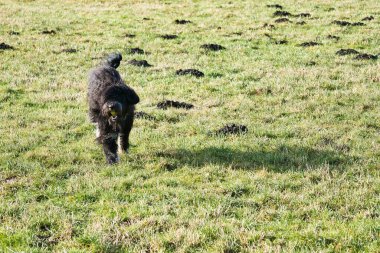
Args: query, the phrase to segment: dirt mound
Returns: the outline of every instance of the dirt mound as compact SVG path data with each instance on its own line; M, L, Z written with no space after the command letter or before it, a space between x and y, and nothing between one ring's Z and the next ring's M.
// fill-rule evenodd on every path
M307 62L306 65L307 66L314 66L318 64L314 61L309 61L311 62Z
M161 38L169 40L178 38L178 36L176 35L167 34L159 36L161 37Z
M46 195L38 195L36 198L36 202L41 202L45 201L49 199Z
M54 35L56 34L56 31L54 30L45 30L41 32L41 34L45 34Z
M340 37L332 35L329 35L325 38L329 39L333 39L338 40L340 39Z
M196 77L203 77L204 75L204 73L198 70L194 69L180 69L176 71L176 74L179 75L192 75Z
M331 23L334 24L336 24L342 26L365 26L365 24L361 22L357 22L353 23L346 21L335 20Z
M274 44L281 45L287 44L288 42L289 41L282 39L284 40L278 40L274 41Z
M278 23L291 22L288 18L287 18L280 18L278 19L277 19L273 22Z
M160 102L157 104L157 108L165 110L169 107L180 108L182 108L188 110L193 108L195 106L193 105L188 103L176 101L169 100L165 100L165 101Z
M271 39L273 39L273 38L270 34L266 33L263 35Z
M283 9L283 6L282 6L278 4L267 4L269 5L265 5L269 8Z
M149 67L153 66L150 64L145 60L139 60L133 59L129 61L128 64L135 66L142 67Z
M354 59L357 60L377 60L378 58L378 56L370 54L369 54L363 53L365 54L360 54L355 57Z
M226 48L220 45L216 44L204 44L200 46L202 47L200 48L212 51L218 51L226 49Z
M299 46L304 47L309 47L314 46L321 45L323 44L316 42L312 41L310 42L306 42L299 44Z
M134 117L136 118L149 120L153 121L157 119L155 117L148 114L142 111L137 111L139 112L134 112Z
M288 16L292 16L292 14L286 11L277 11L273 13L273 16L276 17Z
M331 23L334 24L341 26L349 26L352 24L350 22L346 21L335 20Z
M193 23L189 20L185 20L181 19L183 20L177 19L173 22L175 22L175 24L184 24Z
M363 17L362 21L370 21L374 19L374 17L372 16L368 16L364 18Z
M215 131L214 134L217 135L222 135L239 134L244 134L248 132L248 128L244 125L240 125L232 123L233 124L228 124L223 127L222 128Z
M76 53L77 51L77 49L72 48L69 48L61 50L62 53Z
M341 49L336 52L337 55L342 55L340 56L355 54L359 54L359 52L353 49Z
M365 24L361 22L354 22L356 23L352 23L351 26L365 26Z
M275 26L271 24L265 23L263 24L263 28L275 29Z
M138 48L130 48L126 50L128 52L126 53L133 54L145 54L145 51L144 50L137 47Z
M14 47L9 45L5 43L0 43L0 50L13 50L14 48Z
M311 14L309 13L302 13L294 15L294 17L311 17Z

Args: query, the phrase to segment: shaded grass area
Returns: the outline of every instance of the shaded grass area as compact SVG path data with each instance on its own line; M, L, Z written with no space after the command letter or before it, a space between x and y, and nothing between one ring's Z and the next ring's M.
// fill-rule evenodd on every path
M175 163L181 165L186 164L190 166L197 166L201 167L212 164L224 167L229 167L235 169L240 169L251 170L260 167L265 167L267 170L276 172L297 171L298 169L305 170L326 165L332 165L333 168L338 168L338 165L346 165L353 161L355 158L345 156L333 151L327 151L305 148L280 146L277 150L265 151L261 150L257 151L244 151L223 147L219 148L215 147L210 147L195 151L182 149L173 151L163 152L158 152L158 156L167 157L172 158Z
M349 48L376 56L380 52L378 1L344 1L337 3L298 1L282 1L283 11L290 11L289 22L275 23L273 2L249 1L167 1L163 2L147 1L110 2L88 1L6 1L0 2L0 42L10 46L0 50L0 251L9 252L253 252L273 251L302 252L330 251L375 252L379 249L380 208L379 85L379 60L354 60L355 55L336 56L337 50ZM142 99L137 109L154 117L136 119L131 138L132 146L129 154L121 157L121 164L107 167L101 149L94 140L94 128L87 120L86 81L88 70L99 62L104 55L114 51L122 51L124 59L119 69L122 76L138 93ZM230 123L246 125L249 131L241 135L215 136L211 133ZM180 101L195 105L190 110L171 108L160 110L156 105L163 100ZM175 75L179 69L196 69L204 73L203 77ZM126 64L132 59L148 61L153 67L142 68ZM334 21L363 22L365 26L339 26ZM201 48L206 44L218 44L224 49L216 52ZM140 48L139 54L130 54L130 48ZM317 43L307 47L297 45L311 42ZM299 17L299 13L310 13L310 17ZM370 14L375 18L361 21ZM183 24L175 20L189 20Z

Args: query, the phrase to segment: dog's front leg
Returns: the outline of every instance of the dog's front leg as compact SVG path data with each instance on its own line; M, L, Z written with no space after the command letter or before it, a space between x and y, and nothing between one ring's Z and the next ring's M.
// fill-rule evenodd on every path
M104 138L102 142L103 146L103 149L106 157L107 163L112 164L116 163L120 160L119 159L117 152L117 148L118 148L117 144L117 134L113 133L109 133L108 135L104 136ZM112 136L115 135L116 135L116 136Z
M130 132L133 126L133 114L129 115L128 114L124 123L124 128L123 126L122 131L120 134L120 145L123 152L127 152L129 147L129 138Z

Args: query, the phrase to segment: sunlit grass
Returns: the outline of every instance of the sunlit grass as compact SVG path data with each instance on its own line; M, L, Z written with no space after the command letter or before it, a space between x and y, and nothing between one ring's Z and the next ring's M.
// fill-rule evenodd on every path
M379 5L376 1L282 1L278 3L293 14L310 12L311 18L288 17L293 23L275 23L273 14L277 9L265 7L275 2L247 1L6 1L0 2L0 42L13 46L14 50L0 50L0 251L11 252L298 252L306 251L317 252L376 252L380 247L380 179L379 175L380 149L380 88L379 60L355 60L353 55L339 56L334 53L343 48L353 48L362 53L380 54ZM86 96L88 71L98 63L105 54L120 51L124 58L119 70L126 82L136 90L142 100L136 109L154 116L155 120L136 119L131 136L131 150L117 166L107 166L101 147L96 145L94 127L88 122ZM222 137L209 134L229 123L243 124L249 128L247 134ZM157 103L167 99L194 104L194 109L157 109ZM330 23L334 20L357 22L371 14L375 19L364 22L366 26L342 27ZM195 68L205 73L203 78L175 75L177 69ZM200 47L206 43L218 43L227 49L209 53ZM139 68L126 64L131 59L147 60L153 67ZM143 48L148 53L141 55L129 55L126 50L133 47ZM312 41L322 44L312 47L299 47L301 43ZM166 40L159 37L165 34L178 34L178 39ZM185 19L193 22L183 25L175 24L175 19ZM328 39L328 35L339 36L340 40ZM287 40L288 44L275 44L279 40ZM75 49L72 53L62 50Z

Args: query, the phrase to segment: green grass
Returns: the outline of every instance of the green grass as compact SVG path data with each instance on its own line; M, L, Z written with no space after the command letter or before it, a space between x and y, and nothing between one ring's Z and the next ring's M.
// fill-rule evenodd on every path
M4 1L0 2L0 41L13 46L15 50L0 50L0 252L335 252L378 252L380 248L380 60L354 60L352 56L338 56L334 53L341 48L352 48L364 53L380 54L380 6L378 1L295 1L277 1L290 13L310 12L311 18L290 18L294 23L274 23L273 8L267 8L273 1L114 1ZM141 99L138 109L157 117L155 121L137 119L131 137L132 148L117 166L107 166L100 146L96 145L94 129L87 119L86 93L88 72L106 53L122 51L124 58L119 70L125 81L137 91ZM250 131L245 135L221 137L208 135L228 123L245 124ZM178 100L194 104L196 108L189 110L177 109L158 110L156 104L165 99ZM371 14L375 19L360 27L341 27L330 23L334 20L357 22ZM175 71L181 68L195 68L204 72L206 77L176 76ZM205 43L219 43L227 49L219 52L206 52L199 47ZM147 60L153 67L144 69L125 64L133 58ZM126 48L139 47L150 53L145 55L127 55ZM310 40L323 44L305 49L297 45ZM163 34L177 34L179 39L165 40L158 37ZM289 44L277 46L268 35L278 40L287 39ZM189 19L192 24L176 25L174 19ZM275 29L263 28L264 23L275 24ZM40 34L44 30L55 30L56 34ZM340 40L327 39L328 35L340 36ZM60 52L73 47L77 53ZM126 38L125 33L135 34L136 38ZM302 20L307 22L304 26L295 23ZM21 35L10 35L14 30Z

